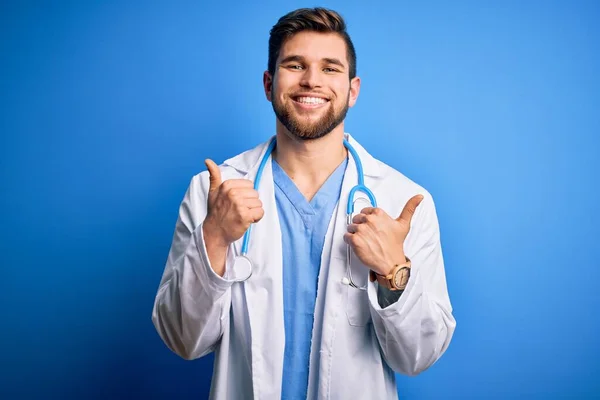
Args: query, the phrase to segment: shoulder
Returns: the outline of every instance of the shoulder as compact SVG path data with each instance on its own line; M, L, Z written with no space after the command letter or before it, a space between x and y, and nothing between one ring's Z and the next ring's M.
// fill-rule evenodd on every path
M401 172L375 157L353 137L347 133L348 140L353 146L357 155L361 159L367 184L374 188L377 192L381 192L382 200L393 197L392 201L398 201L398 199L409 198L420 193L425 196L430 196L429 192L422 186Z
M423 186L407 176L398 170L379 160L376 160L380 170L380 177L382 189L392 194L405 197L411 197L418 194L422 194L425 197L431 197L431 195L427 189Z

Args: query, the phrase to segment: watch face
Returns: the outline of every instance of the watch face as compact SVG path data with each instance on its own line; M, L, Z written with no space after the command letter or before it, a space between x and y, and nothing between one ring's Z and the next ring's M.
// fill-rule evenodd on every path
M400 268L394 276L394 286L397 288L403 288L406 284L408 279L409 269L407 268Z

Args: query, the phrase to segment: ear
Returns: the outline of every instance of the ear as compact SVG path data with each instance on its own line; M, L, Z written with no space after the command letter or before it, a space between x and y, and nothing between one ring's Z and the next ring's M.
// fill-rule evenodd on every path
M360 87L361 81L359 77L358 76L353 78L350 82L349 107L353 107L355 104L357 100L360 91Z
M269 102L273 101L272 100L272 90L273 80L271 75L269 71L265 71L263 75L263 85L265 92L266 97Z

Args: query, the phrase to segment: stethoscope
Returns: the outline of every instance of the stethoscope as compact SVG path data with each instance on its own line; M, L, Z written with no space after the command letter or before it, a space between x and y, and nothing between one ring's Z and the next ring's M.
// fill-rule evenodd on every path
M351 189L348 198L346 210L347 216L347 225L351 224L355 204L354 197L357 192L363 192L368 197L372 207L377 207L375 196L364 184L364 174L361 160L353 146L344 138L343 143L346 148L354 159L356 165L358 178L358 184ZM252 227L252 224L245 233L243 239L241 254L235 257L233 267L234 282L243 282L247 280L252 276L253 270L253 264L251 260L247 255L250 235ZM258 190L264 168L276 145L276 138L274 137L269 144L258 168L254 183L254 190ZM342 283L361 290L367 290L367 284L360 286L353 281L350 262L351 252L350 246L346 243L347 252L346 272L348 276L343 278Z

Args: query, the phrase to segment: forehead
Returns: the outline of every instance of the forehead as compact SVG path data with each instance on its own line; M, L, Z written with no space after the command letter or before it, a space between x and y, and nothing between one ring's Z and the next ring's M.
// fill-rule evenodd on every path
M324 33L308 31L304 31L296 34L284 42L279 53L279 60L292 55L303 57L309 61L317 61L326 58L336 58L343 62L346 66L348 65L346 44L343 38L338 33Z

